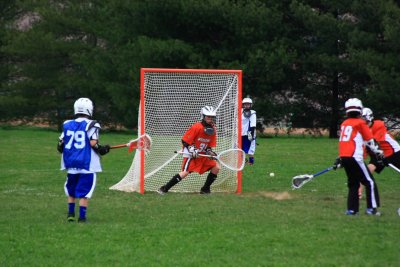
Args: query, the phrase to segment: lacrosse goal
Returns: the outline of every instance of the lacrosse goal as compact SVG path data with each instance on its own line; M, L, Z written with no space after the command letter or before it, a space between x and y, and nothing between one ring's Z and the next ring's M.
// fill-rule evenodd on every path
M170 180L172 176L181 171L182 156L173 152L182 148L181 138L186 130L194 123L200 120L200 111L203 106L208 105L213 106L217 112L216 122L217 132L217 146L214 150L218 152L233 148L241 148L241 106L242 72L238 70L173 69L172 69L141 68L141 96L138 123L138 134L142 135L146 133L152 137L152 146L149 154L145 155L144 151L136 151L132 164L129 170L119 183L114 185L109 189L131 192L155 191L161 186ZM230 170L226 168L221 168L217 179L213 184L211 188L213 192L241 192L241 172ZM202 175L192 173L178 184L171 188L170 192L198 192L205 181L208 172Z

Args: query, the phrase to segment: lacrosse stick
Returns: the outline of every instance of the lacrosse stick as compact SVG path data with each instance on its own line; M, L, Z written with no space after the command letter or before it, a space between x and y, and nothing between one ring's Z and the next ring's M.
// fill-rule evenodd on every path
M400 173L400 169L396 167L396 166L391 163L388 164L388 165L395 170Z
M222 165L227 168L234 171L239 171L243 170L245 163L245 153L243 150L239 149L229 149L219 153L217 156L215 156L204 154L198 154L199 157L208 157L208 158L217 160ZM183 152L184 151L175 151L175 153L177 153L187 155L191 155L191 154Z
M328 168L315 174L310 175L308 174L298 175L292 178L292 188L294 189L298 189L302 187L305 184L310 181L315 177L325 173L335 168L332 166Z
M136 139L132 140L125 144L115 145L116 146L111 146L110 149L114 149L119 148L128 147L128 152L131 152L135 149L142 150L144 150L147 155L147 152L148 154L152 144L152 140L151 138L148 134L144 134Z

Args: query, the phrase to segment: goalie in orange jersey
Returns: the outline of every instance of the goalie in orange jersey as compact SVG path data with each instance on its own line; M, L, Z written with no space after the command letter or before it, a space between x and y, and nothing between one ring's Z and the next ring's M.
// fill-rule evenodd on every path
M185 178L192 172L196 172L200 174L210 171L204 184L200 191L201 194L208 194L211 192L210 188L212 184L216 179L217 175L220 170L220 166L218 162L207 157L199 157L199 154L206 154L216 156L216 153L211 149L216 147L217 141L216 127L214 121L216 116L216 112L212 106L206 106L201 109L201 121L194 124L186 131L182 138L183 150L183 155L182 170L171 178L169 182L159 188L157 192L160 194L165 194L175 185Z
M374 138L377 142L381 150L383 150L384 158L379 158L373 153L368 153L370 156L370 160L368 164L368 168L371 172L375 172L379 174L386 166L390 163L400 169L400 146L393 136L389 134L385 125L384 121L374 119L373 111L369 108L363 108L362 113L362 118L366 121L372 132ZM362 187L360 184L359 193L360 198L362 194Z

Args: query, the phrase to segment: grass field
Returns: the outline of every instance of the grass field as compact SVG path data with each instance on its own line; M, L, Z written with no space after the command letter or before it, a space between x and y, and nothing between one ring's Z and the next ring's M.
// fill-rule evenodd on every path
M346 208L346 178L343 170L332 171L318 177L299 190L293 191L289 188L293 175L317 172L331 165L337 154L337 141L325 138L286 137L259 139L256 154L256 164L243 170L243 194L214 194L207 196L192 194L168 194L163 196L153 193L140 194L111 191L109 187L119 181L129 168L133 154L128 154L125 149L114 150L102 159L104 172L98 175L98 184L88 209L88 224L66 223L67 204L63 189L66 174L59 170L60 156L56 150L57 132L47 130L3 128L0 132L0 200L1 204L0 227L0 266L340 266L400 266L400 219L396 211L400 206L400 174L388 169L376 176L381 195L382 217L370 217L363 214L353 217L343 215ZM118 144L133 138L125 133L102 133L102 143ZM365 199L361 204L361 210L365 210ZM276 177L270 177L269 172L274 172Z

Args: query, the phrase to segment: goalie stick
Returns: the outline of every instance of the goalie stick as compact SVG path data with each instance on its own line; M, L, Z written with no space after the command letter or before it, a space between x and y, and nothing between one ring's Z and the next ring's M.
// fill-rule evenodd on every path
M232 148L234 149L229 149L221 152L215 156L204 154L198 154L199 157L207 157L211 159L217 160L222 165L227 168L234 171L242 171L245 165L245 159L246 155L244 151L240 149ZM182 151L175 151L175 153L190 155L189 153L186 153Z
M310 181L315 177L323 174L335 168L332 166L327 168L326 169L319 172L311 175L307 174L298 175L292 178L292 188L294 189L298 189L302 187L305 184Z
M144 134L136 139L132 140L125 144L115 145L110 147L110 149L114 149L119 148L128 147L128 152L132 152L134 149L143 150L144 150L146 154L149 153L152 144L152 140L151 138L148 134Z

